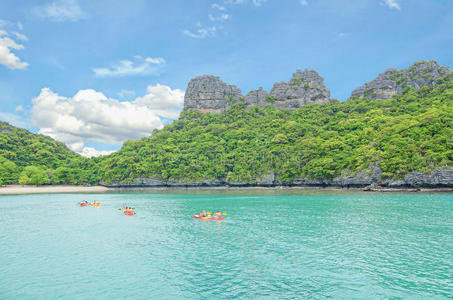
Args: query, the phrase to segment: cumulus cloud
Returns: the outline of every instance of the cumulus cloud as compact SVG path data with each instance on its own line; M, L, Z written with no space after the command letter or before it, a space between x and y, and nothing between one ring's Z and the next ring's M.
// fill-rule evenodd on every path
M399 0L385 0L384 3L385 5L391 9L394 9L401 10L400 3L399 5Z
M155 58L150 57L144 58L140 56L135 56L134 61L128 60L122 60L117 63L113 64L108 68L94 68L93 71L96 77L100 77L123 76L140 75L144 75L157 74L159 70L158 65L164 64L165 60L161 57Z
M34 11L37 16L44 19L48 19L52 21L58 22L71 21L77 21L84 18L86 14L81 8L77 0L56 0L39 7L36 7Z
M10 69L25 69L28 65L28 63L21 61L22 60L10 51L13 50L20 50L24 49L24 46L15 42L15 41L8 37L8 33L6 31L0 30L0 64L4 65Z
M32 100L31 120L34 126L40 128L39 132L63 142L72 150L85 155L94 155L92 149L85 149L85 142L96 142L114 145L118 145L127 140L133 140L152 135L152 130L162 128L163 124L159 116L170 118L177 118L182 108L184 93L179 90L173 90L165 85L157 85L148 87L147 94L131 102L126 101L122 102L111 98L107 98L104 94L91 89L81 90L72 97L65 97L59 95L48 88L43 88L38 96Z
M203 39L208 37L212 37L216 36L217 27L210 27L202 28L204 27L200 28L197 28L195 32L188 30L187 29L182 32L187 36L192 37L190 38Z
M95 148L89 147L84 147L82 151L80 153L82 156L90 158L91 157L97 157L111 154L112 153L116 151L110 150L96 150Z
M184 91L177 89L172 90L170 87L163 85L158 84L154 86L148 86L146 95L142 97L138 97L133 103L141 106L145 106L150 109L155 113L160 116L166 118L175 119L179 117L179 114L183 107L184 97Z

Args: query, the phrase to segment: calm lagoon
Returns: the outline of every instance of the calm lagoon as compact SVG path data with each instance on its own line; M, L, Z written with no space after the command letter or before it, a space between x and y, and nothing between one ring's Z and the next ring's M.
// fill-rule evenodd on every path
M354 193L262 194L249 191L245 194L209 193L195 193L189 192L78 194L52 194L0 196L0 299L172 299L241 298L362 298L453 298L453 194L372 194ZM228 214L225 221L201 221L190 216L204 210L213 211L220 210ZM135 207L137 214L131 217L124 215L117 209L124 205ZM80 200L101 201L101 207L77 207Z

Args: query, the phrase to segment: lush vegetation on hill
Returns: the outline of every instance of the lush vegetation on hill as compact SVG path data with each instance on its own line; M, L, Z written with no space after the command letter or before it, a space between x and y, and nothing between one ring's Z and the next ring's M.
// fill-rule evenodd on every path
M429 172L438 167L453 167L453 75L449 74L435 87L424 87L417 91L407 87L403 94L388 100L351 99L344 102L305 106L293 112L276 110L272 107L245 109L243 104L236 104L220 115L195 112L183 112L180 119L155 132L151 137L125 142L121 150L109 156L93 159L85 159L67 149L64 145L50 138L0 123L0 183L45 184L49 183L58 184L66 183L75 184L122 181L131 182L138 177L151 177L171 182L198 182L206 180L224 180L232 182L254 182L271 173L276 174L281 181L290 182L299 177L332 179L344 172L351 174L364 169L371 165L379 165L387 178L400 178L413 171Z
M31 184L66 183L80 184L89 182L93 183L98 181L97 177L93 176L94 160L88 160L71 151L62 143L56 141L49 137L39 134L34 134L24 129L17 128L4 122L0 122L0 184L8 184L12 183Z
M380 100L354 99L329 104L305 106L294 112L278 111L272 107L245 109L243 104L236 104L221 115L196 112L183 112L181 119L172 123L148 138L126 142L120 151L102 159L99 164L99 175L106 182L123 180L127 182L139 177L153 177L174 182L190 182L208 180L225 180L233 182L251 182L270 173L277 174L282 182L290 182L297 177L330 179L340 175L342 171L353 173L379 163L385 178L400 178L413 171L429 172L438 167L453 167L453 85L450 74L436 88L424 87L417 92L408 87L402 95L384 101Z

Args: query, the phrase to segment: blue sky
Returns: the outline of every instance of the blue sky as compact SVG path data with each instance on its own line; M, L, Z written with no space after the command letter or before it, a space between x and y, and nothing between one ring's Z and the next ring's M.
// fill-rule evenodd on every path
M117 150L124 140L145 136L177 116L182 104L183 92L189 80L194 76L209 74L220 76L224 81L237 86L245 93L260 86L269 91L275 81L289 80L295 69L315 69L323 76L332 96L341 100L347 99L353 89L373 79L387 68L404 68L416 61L434 59L447 66L453 66L453 1L447 0L286 0L148 1L142 0L114 1L64 0L22 1L2 0L0 6L0 119L53 137L64 142L74 151L96 154L98 150Z

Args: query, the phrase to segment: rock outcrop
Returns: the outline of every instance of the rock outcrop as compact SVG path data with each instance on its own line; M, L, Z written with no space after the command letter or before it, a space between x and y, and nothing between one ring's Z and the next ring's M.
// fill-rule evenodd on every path
M273 105L278 109L282 110L286 109L293 110L297 109L304 105L315 103L320 104L330 102L330 91L324 84L324 80L315 70L298 70L293 75L292 79L288 82L275 83L270 93L270 100L273 101Z
M204 75L193 78L189 81L184 98L184 109L189 110L196 110L209 113L219 113L232 104L236 103L242 99L242 93L240 89L233 85L229 85L219 79L219 77L208 75Z
M340 176L334 179L332 182L333 185L344 187L361 187L370 185L374 185L378 183L382 175L382 171L379 166L369 166L367 169L360 171L353 175L346 176L344 173Z
M422 62L418 62L408 68L399 71L396 69L389 69L382 73L375 79L356 89L352 92L351 97L359 97L367 98L370 100L382 99L384 100L389 99L396 95L401 94L406 87L411 87L417 90L424 86L431 86L436 84L437 80L444 76L449 72L449 68L441 66L435 61L424 61Z
M400 180L389 179L385 180L381 179L382 172L379 166L372 166L353 175L347 175L343 174L333 180L323 179L295 178L292 182L283 182L279 180L278 175L272 173L251 182L231 182L223 180L208 180L197 182L178 182L166 181L155 178L137 178L131 182L126 182L100 183L109 187L219 187L223 186L240 187L262 186L262 187L285 186L326 187L356 188L365 187L372 187L367 190L379 190L384 188L393 189L412 189L429 188L433 189L440 188L453 188L453 168L439 168L430 174L416 172L406 175L404 179Z
M248 109L249 108L253 106L263 107L270 104L269 99L269 93L266 91L261 87L260 86L257 90L253 90L248 93L244 98L244 102L248 103L247 104Z
M324 79L315 70L298 70L293 75L292 79L288 82L275 83L270 93L261 88L250 91L247 95L243 96L241 90L235 86L227 84L215 76L207 75L196 77L190 80L185 94L184 105L184 110L197 110L202 112L215 113L220 113L228 107L239 102L245 102L248 108L254 106L263 107L267 105L272 105L278 109L283 110L288 109L292 111L299 108L304 105L315 103L325 103L330 101L330 91L324 84Z
M428 174L417 172L411 173L405 176L404 180L387 180L381 185L393 188L416 187L432 188L453 187L453 168L446 169L444 168L437 168L432 174Z

